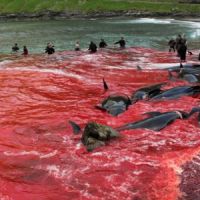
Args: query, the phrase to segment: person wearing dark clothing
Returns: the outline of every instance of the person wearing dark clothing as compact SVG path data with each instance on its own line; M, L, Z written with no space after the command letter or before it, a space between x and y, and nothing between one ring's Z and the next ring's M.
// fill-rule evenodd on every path
M80 51L80 45L78 40L75 45L75 51Z
M172 38L173 39L170 39L168 43L169 47L169 52L171 52L173 50L175 52L176 41Z
M91 52L89 53L93 53L97 52L97 47L95 43L91 41L89 47L89 49L87 49Z
M12 48L12 52L18 52L19 50L18 44L16 42L15 44Z
M121 39L113 44L119 44L120 46L120 48L125 48L126 43L123 37L121 37Z
M55 51L54 46L50 43L48 43L46 49L45 48L45 53L48 53L49 55L54 53Z
M22 55L27 56L28 54L28 50L26 46L23 47L23 51Z
M186 57L187 47L185 43L181 43L179 47L178 53L180 57L180 61L186 62L184 61L186 61Z
M105 39L101 39L101 42L99 44L99 48L103 48L107 47L107 43L103 40Z
M182 38L180 34L179 34L176 39L176 44L177 56L181 57L180 56L179 53L179 49L182 43Z

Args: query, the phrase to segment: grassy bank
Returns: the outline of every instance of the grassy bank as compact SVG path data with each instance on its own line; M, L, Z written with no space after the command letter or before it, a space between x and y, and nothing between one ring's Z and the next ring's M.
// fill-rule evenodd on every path
M63 11L82 12L86 13L90 12L107 11L135 10L140 11L159 12L164 13L170 13L179 12L188 14L189 13L200 13L200 4L189 4L178 3L178 0L120 0L42 0L44 1L38 0L0 0L0 14L9 13L18 13L22 12L29 13L35 13L49 10L52 11L56 11L60 12Z

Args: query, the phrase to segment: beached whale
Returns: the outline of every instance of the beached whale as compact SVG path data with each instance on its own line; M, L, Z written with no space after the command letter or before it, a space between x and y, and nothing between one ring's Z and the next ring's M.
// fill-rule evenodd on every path
M132 103L134 103L138 101L139 100L148 99L146 98L151 98L161 93L162 92L161 87L167 83L158 83L160 84L156 84L144 87L137 90L132 94L131 99Z
M116 116L126 111L127 110L129 105L131 105L131 101L129 97L127 95L123 94L114 94L109 96L101 102L102 103L96 106L95 107L101 110L107 111L110 114L114 116Z
M200 74L198 75L199 74L184 73L178 73L178 75L176 76L173 75L171 71L168 71L169 77L170 80L174 80L179 79L184 80L190 83L196 83L200 82Z
M98 147L105 145L105 142L110 140L111 139L115 138L120 137L120 131L128 130L133 129L148 129L156 131L158 131L164 128L168 125L175 121L177 119L187 119L192 115L197 112L200 112L200 107L195 107L190 111L192 112L188 113L181 111L174 111L162 113L158 112L154 112L144 113L150 116L149 117L145 119L138 121L129 123L114 129L108 126L103 125L95 122L91 122L87 123L85 127L83 133L79 125L72 121L68 121L72 127L74 134L78 134L82 132L82 136L81 140L84 145L85 145L87 150L91 151ZM198 117L200 118L200 113Z
M178 98L182 96L192 96L199 95L200 93L200 86L196 85L197 86L180 86L169 89L165 91L163 91L159 94L152 97L151 100L156 100L160 99L158 100L167 99L173 99Z
M156 131L159 131L164 128L168 125L175 121L177 119L187 119L192 115L195 113L200 111L200 107L196 107L192 109L190 113L188 113L181 111L174 111L162 113L158 112L152 112L146 113L151 117L146 118L146 119L130 123L126 124L115 129L115 130L120 131L128 130L133 129L148 129Z

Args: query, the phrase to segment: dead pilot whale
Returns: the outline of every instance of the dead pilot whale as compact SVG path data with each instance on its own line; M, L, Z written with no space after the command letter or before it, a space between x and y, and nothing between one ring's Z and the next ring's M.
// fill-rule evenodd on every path
M168 125L172 123L177 119L187 119L195 113L198 112L200 113L200 107L195 107L188 113L187 113L183 111L174 111L161 113L159 112L153 112L145 113L150 116L140 121L132 122L116 128L115 129L108 126L102 125L95 122L89 122L85 127L82 136L81 140L82 142L86 147L88 151L91 151L98 147L105 145L105 142L113 138L121 137L120 136L120 131L135 129L147 129L155 131L159 131L166 127ZM73 129L74 134L78 134L82 132L80 127L74 122L73 121L69 121L69 122ZM200 120L200 115L200 114L199 113L198 120Z
M151 98L151 100L159 100L157 99L161 100L172 99L178 98L182 96L192 96L199 95L200 93L200 86L196 85L194 86L180 86L176 87L163 91L159 94L156 95Z
M160 83L158 84L151 85L144 87L140 88L133 93L131 97L131 102L134 103L140 100L146 99L148 98L152 98L152 97L157 95L161 93L162 92L161 87L167 83Z
M110 95L102 101L100 105L95 106L95 108L106 111L113 116L116 116L126 111L131 104L131 100L130 99L127 95L123 94L112 94L114 95Z
M200 107L195 107L189 112L191 113L187 113L182 111L174 111L161 113L159 112L153 112L145 113L151 116L146 118L146 119L130 123L124 125L117 128L115 128L115 130L120 131L134 129L142 129L140 128L148 129L156 131L159 131L164 128L168 125L175 121L177 119L187 119L195 113L198 112L200 112Z
M131 101L129 97L128 96L124 94L119 94L120 93L116 94L110 95L104 99L101 103L95 106L95 108L105 111L106 111L113 116L116 116L126 111L127 110L129 105L131 105ZM106 92L109 88L108 85L103 77L103 83L104 89Z

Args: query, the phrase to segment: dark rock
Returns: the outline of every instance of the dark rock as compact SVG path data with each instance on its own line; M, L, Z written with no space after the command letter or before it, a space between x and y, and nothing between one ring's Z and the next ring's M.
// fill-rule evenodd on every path
M120 135L117 131L112 128L108 126L103 125L93 122L91 122L87 124L84 130L82 137L82 143L86 146L88 151L91 151L96 148L100 146L105 145L105 141L108 141L109 139L119 137Z

